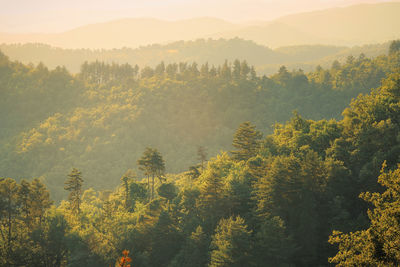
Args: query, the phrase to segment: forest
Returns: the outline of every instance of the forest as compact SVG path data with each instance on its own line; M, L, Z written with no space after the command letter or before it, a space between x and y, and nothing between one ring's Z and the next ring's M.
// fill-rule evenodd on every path
M276 73L268 76L257 74L255 68L244 60L227 61L219 65L191 62L159 63L153 67L96 61L83 63L78 74L72 74L64 67L49 69L42 63L35 65L12 61L4 54L0 53L0 122L0 221L0 266L328 266L399 266L400 259L400 164L400 41L392 41L386 54L371 58L364 55L348 56L345 62L334 61L329 68L317 67L311 72L281 66Z
M115 63L154 67L162 61L166 64L181 62L195 62L200 65L205 63L217 65L222 65L225 60L232 62L236 59L241 61L246 60L248 64L254 66L259 75L273 75L279 67L285 65L289 70L300 68L309 72L319 65L328 68L335 59L344 63L349 55L358 55L362 53L369 57L374 57L388 53L390 42L379 44L371 44L351 47L331 45L299 45L283 46L273 49L250 40L240 38L222 39L198 39L190 41L178 41L165 44L155 44L143 46L134 49L126 47L118 49L67 49L39 43L13 44L0 44L0 50L11 59L27 64L32 63L37 64L41 62L51 69L61 65L66 67L71 73L78 73L82 64L86 61L91 62L98 60L110 64Z

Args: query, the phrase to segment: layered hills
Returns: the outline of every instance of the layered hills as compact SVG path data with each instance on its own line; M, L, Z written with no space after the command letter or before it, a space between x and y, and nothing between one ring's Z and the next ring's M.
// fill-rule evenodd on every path
M79 72L82 64L86 61L102 61L108 63L128 64L133 65L154 67L162 61L167 64L177 62L195 62L202 64L207 62L211 65L220 65L226 61L232 61L236 59L243 60L254 66L259 74L272 74L278 70L280 66L284 65L289 69L296 69L300 68L306 71L314 70L318 65L329 67L334 60L345 62L348 56L359 56L362 52L365 56L374 57L388 52L389 42L378 44L351 47L320 45L309 45L289 46L272 49L251 41L237 38L233 39L200 39L193 41L178 41L163 45L152 45L144 46L134 49L130 48L114 49L65 49L42 44L0 44L0 50L12 60L17 60L27 64L31 63L36 64L41 62L52 69L60 65L64 66L73 73Z
M0 43L18 43L37 42L65 48L109 48L135 47L157 43L163 44L178 40L193 40L199 38L233 38L237 37L254 41L260 44L273 47L308 44L343 45L349 46L388 41L399 38L400 34L398 30L400 25L400 3L365 4L341 8L335 8L286 16L272 21L258 22L250 24L233 23L215 18L198 18L186 20L169 21L147 18L129 18L82 26L65 32L46 34L34 33L26 34L0 33Z

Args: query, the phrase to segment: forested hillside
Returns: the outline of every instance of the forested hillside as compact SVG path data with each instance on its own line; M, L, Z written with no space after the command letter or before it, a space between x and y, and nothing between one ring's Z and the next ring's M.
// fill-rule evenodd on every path
M86 61L102 61L110 64L115 63L154 67L162 61L166 64L180 62L203 64L207 62L216 65L222 65L226 59L232 62L236 59L243 60L254 66L258 74L270 75L276 72L282 64L290 70L300 68L306 71L314 70L316 66L330 67L333 61L345 62L347 57L351 55L357 56L362 53L369 57L375 57L383 54L387 54L390 43L367 45L352 48L340 46L316 45L307 45L283 47L272 49L251 41L236 38L234 39L199 39L195 41L180 41L162 45L158 44L143 46L139 48L105 49L98 50L88 49L64 49L42 44L0 44L0 50L12 60L17 60L25 64L37 64L41 62L51 69L61 65L65 66L71 73L78 73L82 64Z
M248 63L236 61L218 66L188 64L159 64L154 68L136 68L129 65L109 65L98 62L83 64L80 74L72 75L60 68L49 72L43 65L27 66L8 60L3 54L0 60L2 125L6 125L1 137L1 175L8 178L0 178L0 241L0 265L6 266L180 266L327 266L328 262L342 266L399 266L400 140L400 41L392 43L389 53L370 60L364 56L348 58L345 64L333 63L330 69L319 68L312 72L288 71L283 66L275 75L258 77ZM68 197L59 204L53 205L44 182L59 196L63 186ZM45 178L29 180L19 179L41 176Z
M2 123L0 169L3 176L19 178L28 177L42 177L58 200L64 194L60 185L69 169L74 165L86 174L87 186L102 189L117 185L119 177L129 169L135 169L135 163L146 146L157 147L166 159L168 172L182 172L195 162L197 146L205 146L211 155L215 155L221 150L230 150L230 138L239 124L244 121L252 121L263 133L271 133L274 123L287 121L294 110L311 119L340 118L341 111L347 106L352 98L379 85L380 81L398 65L398 59L393 53L388 56L383 55L374 59L368 59L362 55L357 58L349 57L344 65L335 61L330 69L317 68L314 72L305 73L300 70L290 72L283 65L277 74L269 76L257 76L253 68L244 61L226 62L220 66L179 63L168 64L160 63L155 68L101 63L97 62L83 64L79 74L73 76L61 67L50 71L43 65L29 66L9 61L3 54L1 61L1 119Z

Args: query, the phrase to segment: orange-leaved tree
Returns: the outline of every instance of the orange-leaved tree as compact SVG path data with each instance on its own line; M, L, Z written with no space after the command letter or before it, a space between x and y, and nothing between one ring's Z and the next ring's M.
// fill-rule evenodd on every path
M120 259L118 263L118 266L123 267L131 267L130 262L132 261L130 257L128 256L129 252L128 250L124 250L122 253L123 255Z

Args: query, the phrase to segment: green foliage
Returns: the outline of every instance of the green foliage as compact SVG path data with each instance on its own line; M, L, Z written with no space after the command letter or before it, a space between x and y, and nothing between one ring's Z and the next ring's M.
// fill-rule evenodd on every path
M157 192L160 197L163 197L171 201L177 196L177 189L175 185L171 183L163 183L157 188Z
M200 166L190 166L189 169L188 173L187 171L187 176L192 180L197 179L200 175L201 174L199 170Z
M170 214L165 211L162 211L159 216L158 220L154 227L152 239L152 252L150 256L151 266L168 266L168 264L180 249L180 245L182 241L181 236L172 219Z
M217 226L216 232L212 239L211 246L211 258L209 266L250 266L253 264L251 261L252 246L251 241L251 231L247 229L244 219L239 216L234 219L231 217L227 219L222 219Z
M58 266L62 265L66 263L69 250L68 247L69 243L68 236L68 224L63 215L55 213L49 215L46 219L46 223L41 227L32 232L32 239L38 246L38 250L34 250L36 255L34 255L35 261L36 266Z
M206 266L209 260L208 255L209 242L208 237L203 231L202 227L198 226L195 231L191 234L189 238L187 238L185 243L180 251L171 262L169 266L172 267L188 267L192 266L195 267L199 267Z
M16 183L14 179L9 178L0 180L0 242L0 262L1 266L23 265L38 266L58 266L65 263L67 254L66 242L67 230L67 225L62 214L48 213L51 203L48 190L45 186L39 179L34 179L31 183L23 179L20 184Z
M289 69L300 68L307 70L312 70L318 65L329 66L334 59L344 60L349 55L358 55L363 53L370 57L374 57L386 53L391 43L388 43L352 47L321 45L302 45L277 48L273 50L256 42L239 38L229 39L200 39L193 41L180 41L162 45L155 44L134 49L130 48L93 50L85 49L64 49L43 44L0 44L0 50L13 60L17 60L26 64L31 63L38 64L42 62L51 69L61 65L65 66L73 73L78 73L85 62L92 62L100 59L109 64L113 63L134 65L156 67L162 60L165 65L165 70L171 78L177 73L177 65L173 62L190 62L194 61L201 65L208 62L210 70L211 65L220 65L227 59L232 62L236 59L245 60L256 67L257 71L262 74L272 74L283 64L287 64ZM245 75L249 74L251 68L247 65L242 65L241 72ZM134 67L135 75L139 71ZM205 72L206 66L202 67ZM150 68L145 70L151 72Z
M302 249L296 250L296 264L305 265L317 261L319 246L319 232L323 226L324 221L321 217L324 211L321 206L326 183L327 173L324 164L314 151L304 151L302 155L297 156L277 156L269 165L266 175L257 183L257 189L258 211L262 217L269 218L272 216L278 216L283 219L288 230L293 235L294 243Z
M83 179L82 178L80 170L79 172L75 167L68 176L69 177L65 182L65 190L70 191L70 192L68 196L69 203L70 201L71 208L75 213L79 213L80 211L81 198L82 190Z
M320 68L310 73L284 68L277 74L269 77L252 75L251 66L245 61L239 60L219 66L208 64L199 65L195 63L164 63L164 68L160 65L157 76L154 68L148 67L149 73L142 76L140 67L96 62L83 64L80 74L72 75L62 68L49 70L42 64L35 66L26 66L4 58L0 72L2 91L0 100L2 128L6 129L0 133L0 169L5 177L43 177L58 202L67 195L60 185L71 166L78 166L85 175L85 183L90 187L101 189L118 186L119 181L110 177L121 177L122 170L134 168L132 164L140 158L146 144L159 148L168 164L166 171L177 173L197 164L196 158L189 147L194 148L201 144L208 149L209 155L216 155L220 149L231 151L231 138L240 122L251 120L261 132L272 134L274 122L283 123L290 118L292 110L297 109L299 113L310 119L333 118L340 119L340 113L352 97L378 86L381 79L388 73L394 71L398 63L396 54L374 58L360 57L330 69ZM329 120L327 125L315 125L317 135L321 154L331 138L335 138L338 132L319 133L323 128L336 127Z
M283 220L278 217L269 217L264 220L259 230L256 234L255 239L255 250L256 255L254 260L256 261L256 266L289 266L293 260L293 256L297 248L294 244L292 239L287 236L285 229Z
M247 160L252 157L255 156L259 148L259 142L262 137L262 134L256 130L254 125L249 122L243 122L239 127L234 136L233 145L237 150L231 152L234 159L239 161L242 160Z
M373 59L349 57L346 63L336 64L330 69L318 68L315 72L289 71L284 66L272 77L257 77L245 61L226 62L220 67L184 63L176 64L161 63L155 68L138 69L123 65L109 65L98 62L85 64L83 72L75 77L58 70L60 84L53 88L84 88L70 112L58 111L56 106L43 107L43 111L30 115L44 118L36 126L28 125L24 118L8 119L1 117L7 130L0 133L1 156L0 171L15 173L17 177L31 177L37 174L45 174L37 179L16 181L10 178L0 178L0 266L113 266L123 250L131 250L132 266L324 266L332 254L331 262L341 265L398 265L398 192L400 145L400 85L398 53ZM3 94L13 101L22 100L28 109L36 105L33 96L52 95L49 77L56 74L41 65L34 67L11 62L0 54L0 83L6 84ZM53 206L47 186L57 193L64 176L75 162L85 171L85 183L90 188L82 192L82 175L74 168L65 183L70 198ZM380 86L369 94L360 94L343 113L343 119L312 120L319 117L329 117L330 111L336 110L353 96L378 83L377 79L391 72ZM245 121L254 117L254 123L243 122L234 136L232 157L226 152L215 153L221 147L231 151L230 140L238 121ZM376 192L361 195L376 208L368 212L369 222L365 214L369 206L356 197L360 192ZM175 174L167 173L164 156L173 170L183 170L190 166L189 172ZM23 114L1 99L13 117ZM135 161L142 172L138 177L130 164ZM339 253L326 241L332 233L331 242L339 244ZM205 144L214 157L209 159L200 144ZM144 144L157 145L164 154L153 148L143 148ZM386 160L388 172L378 172ZM289 120L289 112L295 107L300 107ZM267 134L263 140L255 125ZM266 123L277 121L271 130ZM192 150L198 146L198 159ZM114 190L104 189L116 186Z
M387 189L382 193L371 193L367 192L360 195L361 198L373 204L374 209L368 211L368 216L371 222L369 229L347 234L344 234L338 231L334 231L329 240L330 243L339 245L339 252L333 257L329 259L330 262L335 263L339 266L360 265L389 266L396 266L400 264L400 254L398 233L400 232L400 227L398 219L400 215L400 164L395 171L385 172L386 163L384 163L381 174L378 178L379 183Z
M0 182L1 206L0 216L1 220L1 250L2 265L11 264L17 264L20 262L16 256L18 255L18 250L22 244L17 243L16 237L22 229L18 226L22 223L18 218L18 212L20 208L18 198L18 185L13 179L9 178L3 179Z
M148 177L148 187L149 191L150 199L154 199L155 190L154 192L155 181L155 177L156 177L162 182L164 178L165 168L165 163L160 153L157 149L147 148L144 152L142 157L137 161L139 168L139 169L143 171L144 175ZM149 177L153 178L152 179L152 184L150 189Z
M393 54L399 52L400 50L400 40L395 40L391 42L389 49L389 54Z
M233 162L226 153L225 153L209 161L208 167L195 182L198 184L200 190L200 194L197 200L197 206L208 224L205 230L211 232L215 227L220 218L224 216L230 210L227 210L226 196L223 192L226 177L228 176L230 169L233 165Z
M145 200L149 197L147 187L148 186L144 183L131 182L130 184L129 182L129 196L128 203L130 203L132 207L133 208L134 208L136 203L139 202L145 202Z

